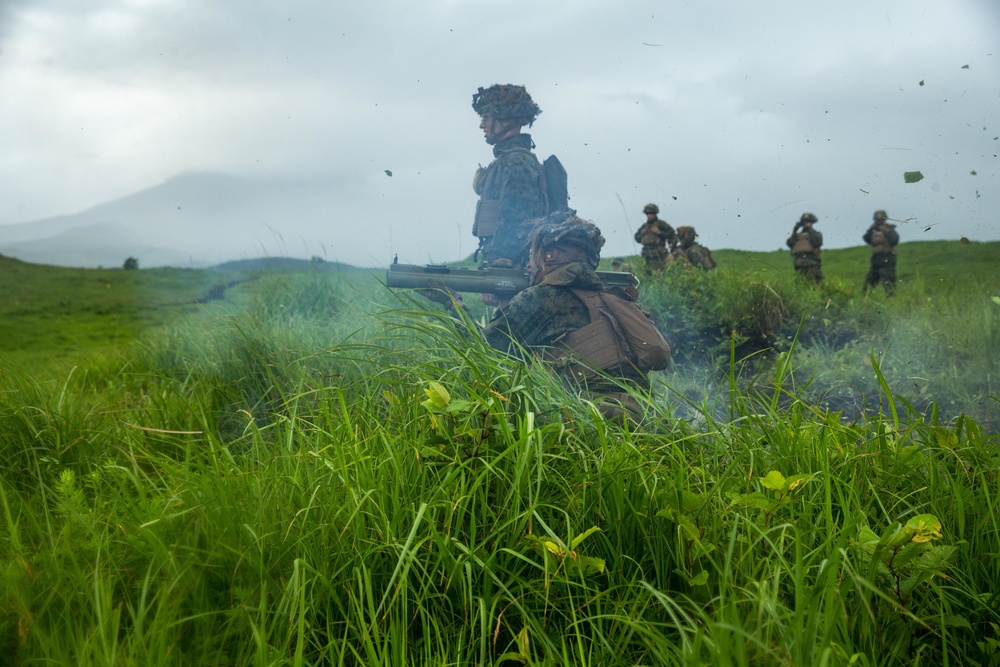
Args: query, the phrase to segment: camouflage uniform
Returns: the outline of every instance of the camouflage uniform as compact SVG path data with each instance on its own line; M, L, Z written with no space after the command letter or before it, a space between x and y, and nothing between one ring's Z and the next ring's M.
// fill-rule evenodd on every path
M666 247L668 243L673 247L677 240L676 231L666 222L656 217L648 220L637 231L634 237L636 242L642 244L641 254L645 262L645 273L650 274L662 270L669 253ZM658 214L659 210L655 204L648 204L644 209L644 213L651 214Z
M695 241L697 235L694 227L682 226L677 229L678 246L672 254L672 260L683 258L690 265L707 271L715 268L716 264L709 249Z
M796 225L786 243L791 250L795 270L799 276L807 280L817 283L822 281L824 277L821 270L820 249L822 245L822 234L809 225L803 224L807 222L815 223L819 220L813 214L805 213Z
M483 260L489 262L501 258L511 259L516 267L524 267L527 259L527 237L531 228L530 221L545 215L547 206L542 166L532 151L533 144L530 135L520 133L496 143L493 148L495 159L485 168L480 168L474 181L474 190L481 197L477 206L473 233L480 238Z
M869 269L865 279L864 290L868 291L878 284L882 284L887 294L894 294L896 282L896 247L899 241L899 237L894 225L887 222L887 214L883 211L876 211L873 217L873 222L863 236L864 242L872 247L872 252Z
M497 84L485 89L481 87L473 96L472 107L483 120L487 141L493 145L494 160L485 168L479 167L473 183L474 191L479 195L472 232L478 238L483 260L490 263L498 259L508 259L518 268L523 267L527 260L527 237L530 230L528 221L545 216L549 207L544 169L532 150L534 146L530 135L520 133L523 126L530 127L541 112L524 87L511 84Z
M547 362L569 388L576 390L593 402L605 418L641 421L644 411L627 389L650 388L648 370L664 368L669 360L669 346L645 314L634 303L634 295L625 290L606 290L596 272L605 240L596 225L577 217L571 212L557 212L538 222L530 238L532 286L514 296L506 305L499 309L483 331L487 341L497 349L512 354L525 350Z
M603 283L592 268L581 262L573 262L559 267L546 275L541 282L515 295L506 306L498 310L483 332L487 340L497 350L516 355L521 348L541 352L555 345L560 338L591 323L589 310L571 290L604 290ZM556 367L569 385L578 387L587 398L595 403L607 419L617 419L627 416L635 421L641 420L642 410L637 401L624 390L622 385L638 388L649 388L649 377L633 368L623 369L613 379L585 382L567 376L564 365Z

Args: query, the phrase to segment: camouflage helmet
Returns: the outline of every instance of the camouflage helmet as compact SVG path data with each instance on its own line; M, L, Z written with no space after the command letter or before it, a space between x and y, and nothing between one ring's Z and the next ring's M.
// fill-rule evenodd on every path
M676 228L676 233L679 240L684 241L693 242L697 236L695 228L692 226L680 226Z
M600 252L605 242L600 230L594 223L578 217L571 208L548 215L536 223L529 237L529 243L532 253L551 247L573 248L582 252L593 268L597 268L600 258Z
M659 214L659 209L657 205L653 203L649 203L643 207L643 213L648 214Z
M812 213L803 213L800 219L800 223L810 222L814 223L818 222L818 218Z
M524 86L509 84L496 84L485 89L479 86L477 93L473 95L472 107L481 116L489 116L504 121L513 121L519 125L530 127L541 112L541 110L528 93Z
M873 220L878 221L884 221L888 219L886 211L882 210L876 210L873 215Z

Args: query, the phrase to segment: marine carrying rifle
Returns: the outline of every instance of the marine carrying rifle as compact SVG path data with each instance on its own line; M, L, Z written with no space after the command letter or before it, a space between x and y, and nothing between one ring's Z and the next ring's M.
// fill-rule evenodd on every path
M421 266L394 263L389 266L386 279L386 286L393 288L446 288L459 292L488 293L493 294L500 298L509 298L530 286L529 274L524 269L488 267L474 269L449 267L445 265L430 264ZM598 275L607 288L637 289L639 282L636 276L627 272L597 271Z

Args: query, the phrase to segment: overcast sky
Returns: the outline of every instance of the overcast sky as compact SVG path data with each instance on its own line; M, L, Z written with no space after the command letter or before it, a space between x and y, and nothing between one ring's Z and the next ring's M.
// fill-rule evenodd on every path
M569 0L489 2L474 0L283 0L0 0L0 225L69 214L156 185L181 172L195 170L322 184L338 195L323 224L297 233L338 259L366 265L387 261L395 251L407 262L452 261L472 252L473 173L492 158L469 103L479 85L523 83L544 112L531 130L540 158L555 152L569 171L571 205L606 232L606 255L636 253L632 238L646 202L657 202L669 223L694 225L709 248L777 249L803 211L815 212L829 248L857 245L876 208L899 220L903 239L1000 240L998 170L1000 123L1000 2L992 0L691 1ZM904 183L907 171L923 172L922 182Z

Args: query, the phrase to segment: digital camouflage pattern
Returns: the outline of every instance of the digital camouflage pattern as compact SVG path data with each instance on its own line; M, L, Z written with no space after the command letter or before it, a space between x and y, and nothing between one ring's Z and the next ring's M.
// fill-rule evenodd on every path
M641 255L645 262L645 272L648 274L656 272L662 269L668 256L667 244L676 244L677 236L673 227L657 217L643 224L635 233L634 240L642 245Z
M529 222L546 214L547 205L542 165L532 151L533 143L529 134L517 134L500 141L493 147L494 159L486 168L479 168L473 188L480 197L473 232L480 240L483 260L490 262L502 258L510 259L517 268L525 266L527 259L527 237L531 228Z
M519 357L522 347L543 359L546 348L552 348L560 338L589 324L591 320L587 306L571 292L573 288L584 290L603 290L603 285L593 268L584 262L573 262L557 267L544 276L541 283L528 288L514 296L507 305L497 311L482 333L493 348ZM618 377L598 382L581 383L566 375L564 366L555 367L569 387L577 389L597 406L606 418L615 419L627 416L635 421L641 419L643 413L636 401L621 386L649 387L649 377L633 369L623 369Z
M874 213L873 222L863 236L864 242L871 246L872 252L869 268L865 278L864 288L866 292L881 283L887 294L893 294L896 286L896 247L899 242L899 236L895 229L895 225L888 223L886 213L880 210Z
M518 354L518 345L530 349L552 346L558 338L569 332L590 324L589 310L568 288L589 289L596 290L603 289L603 284L593 269L581 262L574 262L557 268L545 276L540 284L530 287L514 296L507 305L498 311L484 329L485 338L494 348L512 354Z

